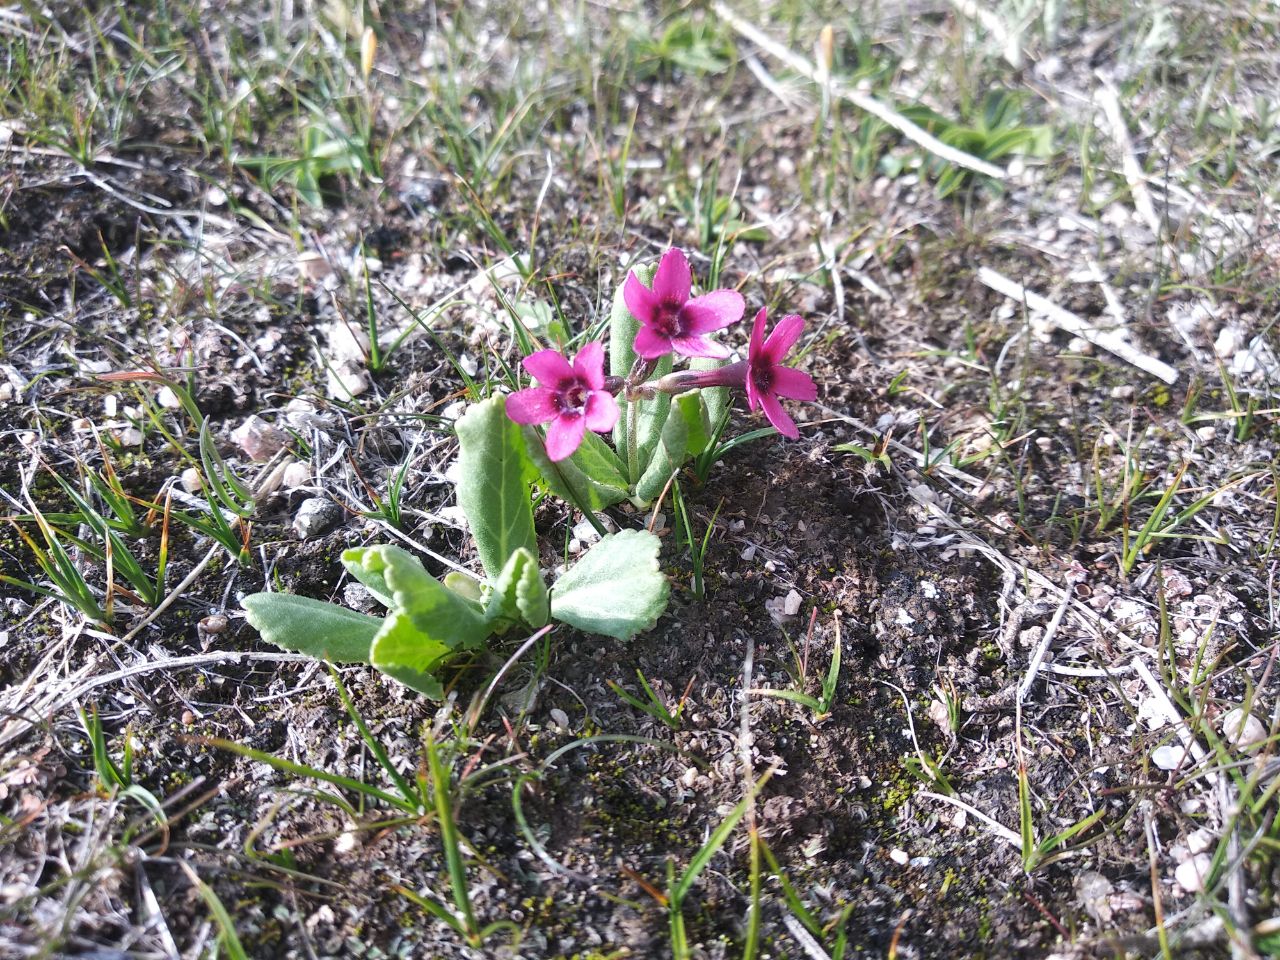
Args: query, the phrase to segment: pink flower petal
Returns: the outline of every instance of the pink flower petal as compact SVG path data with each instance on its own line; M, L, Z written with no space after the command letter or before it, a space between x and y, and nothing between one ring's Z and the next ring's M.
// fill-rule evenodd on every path
M554 391L541 387L532 387L513 393L507 397L505 407L507 415L514 422L525 425L545 423L555 418L558 414Z
M601 390L590 392L587 400L584 419L587 428L595 432L602 433L612 430L620 415L619 408L615 399L611 394Z
M742 319L745 308L744 298L736 290L722 289L689 300L680 311L681 330L690 334L700 334L722 329Z
M692 283L690 266L683 252L678 248L672 248L663 255L655 274L653 284L653 294L657 300L682 305L689 299Z
M764 393L759 397L766 416L772 425L782 434L792 439L798 439L800 433L794 422L784 410L776 396L771 393Z
M573 361L572 366L578 378L592 390L599 390L603 388L604 382L603 364L604 358L604 347L599 341L592 341L587 344L578 352Z
M585 417L575 414L562 414L555 419L547 429L546 446L548 458L553 461L560 461L572 455L581 443L585 430Z
M525 357L522 362L526 370L537 379L542 386L554 390L561 389L568 383L577 379L571 364L559 353L551 349L544 349Z
M763 347L763 354L774 363L780 363L787 353L799 338L802 332L804 324L803 318L798 315L793 314L784 317L775 327L766 340Z
M685 357L702 357L720 359L730 357L730 351L722 345L709 340L702 336L682 336L671 338L671 345L675 352Z
M642 326L637 333L633 347L636 354L647 360L652 360L663 356L672 351L672 343L670 339L662 336L648 326Z
M758 312L754 320L749 342L749 359L754 363L760 355L764 345L764 330L767 313L767 308L762 307Z
M657 300L652 291L644 285L634 271L629 273L624 285L623 291L624 301L631 314L643 324L652 323L653 316L656 308Z
M807 374L792 368L777 366L773 370L772 392L781 397L805 401L814 401L817 397L817 390L816 385L812 378Z
M749 364L747 374L745 378L745 388L749 410L754 413L758 408L760 404L760 399L759 392L756 388Z

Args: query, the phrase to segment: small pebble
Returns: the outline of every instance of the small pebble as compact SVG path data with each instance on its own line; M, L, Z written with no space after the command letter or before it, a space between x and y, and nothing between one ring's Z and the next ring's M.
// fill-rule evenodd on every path
M180 484L185 491L192 494L198 494L203 488L203 478L199 469L195 467L189 467L183 471L180 477Z
M1246 713L1241 707L1229 711L1222 717L1221 728L1224 737L1232 744L1239 747L1246 747L1266 739L1266 729L1260 720L1251 714Z
M1185 753L1184 747L1164 744L1155 749L1151 755L1152 762L1159 768L1166 771L1176 770L1184 761Z
M1096 871L1086 870L1077 875L1074 885L1078 901L1096 922L1104 924L1110 922L1113 912L1109 902L1110 897L1114 891L1114 886L1108 878Z
M326 386L327 395L333 399L346 400L362 395L370 388L371 382L366 371L349 360L328 366Z
M296 259L296 263L299 273L304 280L317 281L323 279L331 273L332 269L321 253L308 250L299 254Z
M250 459L260 463L270 460L287 442L287 435L258 416L252 414L237 429L232 432L231 437Z
M343 588L343 601L345 605L359 612L370 613L378 606L378 602L368 588L362 584L353 581L347 583Z
M125 446L141 446L144 438L140 430L132 426L128 426L118 430L114 431L115 438L120 445Z
M293 531L299 539L311 539L325 532L341 521L342 511L335 503L323 497L314 497L303 500L293 521Z
M1214 440L1216 436L1216 427L1212 425L1208 425L1197 429L1195 432L1198 439L1204 442L1209 442Z
M181 401L174 390L167 385L160 388L156 394L156 401L159 406L165 409L174 410L180 409L182 405Z
M584 518L572 527L572 537L586 544L594 543L600 539L600 535L588 519Z
M220 614L211 614L201 619L199 626L202 631L206 634L213 635L221 634L227 629L229 622L227 616Z
M889 852L889 858L895 863L901 866L904 866L908 864L910 858L906 852L900 849L895 849Z
M783 614L789 617L797 615L800 610L802 602L802 597L796 590L792 589L786 596L783 605Z
M551 720L558 726L565 730L569 730L569 719L565 711L559 708L553 708L549 711Z
M309 484L312 478L310 464L299 461L294 461L286 466L281 479L281 484L285 489L294 490Z
M1218 838L1213 832L1205 828L1199 828L1187 836L1187 847L1192 854L1198 854L1210 850L1216 843Z
M1186 893L1196 893L1202 890L1211 868L1212 858L1208 853L1200 853L1191 857L1177 866L1174 876L1175 881Z

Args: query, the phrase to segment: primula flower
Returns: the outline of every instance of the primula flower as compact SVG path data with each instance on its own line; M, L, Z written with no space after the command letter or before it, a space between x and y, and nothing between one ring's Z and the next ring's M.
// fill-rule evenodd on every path
M542 385L517 391L506 398L506 412L510 419L524 425L549 423L546 435L546 450L550 460L559 461L569 457L579 446L587 429L597 432L607 432L613 428L619 416L619 409L613 395L606 388L606 380L603 370L604 350L600 342L590 342L574 357L572 364L557 351L550 349L538 351L524 358L523 366Z
M690 299L692 280L689 262L681 250L673 247L664 254L654 275L652 289L646 287L633 271L629 274L622 290L627 309L642 323L634 342L635 354L646 360L654 360L673 351L684 356L722 358L730 355L724 346L707 339L706 335L735 323L742 317L745 307L744 298L735 290L721 289Z
M688 390L712 387L735 387L746 391L749 407L753 412L760 406L771 424L782 434L793 439L798 438L799 432L794 422L782 407L779 398L813 401L817 395L816 385L809 375L781 364L786 354L799 338L803 328L803 319L797 315L788 315L781 320L766 339L764 332L767 312L763 307L756 316L750 340L747 360L704 371L682 370L668 374L653 384L653 389L668 393L680 393Z
M793 439L799 436L798 428L779 402L779 397L813 402L817 396L816 384L809 375L781 364L786 354L797 341L803 329L803 319L798 315L786 315L776 326L766 339L764 335L767 308L761 308L755 319L750 339L746 383L748 404L751 410L762 407L769 421L780 433Z

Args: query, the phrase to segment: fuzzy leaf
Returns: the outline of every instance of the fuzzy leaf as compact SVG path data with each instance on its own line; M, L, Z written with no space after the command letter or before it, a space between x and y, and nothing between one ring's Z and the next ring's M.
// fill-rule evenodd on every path
M428 573L418 559L403 549L391 544L369 548L365 560L366 567L382 574L391 593L393 611L404 613L424 639L424 654L400 662L424 670L423 662L434 662L434 657L428 655L437 642L449 650L468 649L479 645L489 634L489 626L479 605L450 590Z
M692 391L676 396L673 401L673 405L685 424L687 431L686 456L698 456L711 444L714 427L717 421L712 415L706 394L726 388L712 388L708 390Z
M376 572L367 568L363 562L368 551L376 548L362 547L346 549L342 554L341 561L349 573L369 590L375 599L384 607L390 607L392 603L390 591L380 570Z
M442 644L423 636L405 611L393 610L386 618L382 629L372 644L371 661L376 669L432 699L442 699L443 686L439 679L422 667L435 668L453 651Z
M482 584L476 578L456 570L446 573L442 581L445 587L464 599L474 602L478 604L482 602L483 596Z
M667 420L659 442L648 460L642 460L646 465L636 488L636 496L641 501L650 502L660 494L673 474L679 469L686 456L689 438L689 431L685 418L678 414Z
M652 399L640 401L637 429L639 471L643 474L658 451L671 409L672 399L669 394L660 393ZM669 354L659 361L652 377L659 378L672 371L674 363L673 355ZM619 421L625 419L625 411ZM622 451L626 447L618 447Z
M442 684L430 673L442 664L453 651L451 647L419 630L413 617L405 610L391 610L371 647L371 662L376 669L437 700L442 692Z
M581 508L596 512L627 498L629 485L625 475L625 469L603 439L589 431L584 434L583 443L570 458L554 463L547 456L542 444L533 433L533 427L526 427L527 452L542 480L555 495Z
M523 547L536 555L537 550L527 478L528 460L520 427L506 416L504 396L494 396L473 406L457 421L456 432L460 443L458 501L467 518L476 542L482 566L490 580L497 577L514 551Z
M698 391L698 395L703 403L709 428L708 437L712 434L719 423L727 414L730 401L730 392L728 387L714 387ZM726 361L710 358L693 358L690 362L690 368L696 370L706 370L715 369L725 364ZM695 447L691 442L690 450L695 456L702 452L706 447Z
M627 275L624 275L615 292L611 309L609 335L609 358L611 375L625 378L629 373L636 359L633 344L640 325L639 320L628 310L623 293ZM651 288L657 264L636 265L633 270L642 283Z
M263 639L279 647L334 662L370 662L370 649L375 636L383 625L382 619L359 613L337 605L295 595L276 593L255 593L244 598L243 603L247 621L260 632Z
M635 362L634 341L641 324L627 308L623 294L626 276L616 290L611 313L609 345L610 374L626 378ZM663 394L653 399L641 402L637 426L639 470L642 475L659 442L670 407L670 396ZM620 415L613 434L616 449L625 456L629 426L628 401L619 398ZM633 270L642 283L651 288L657 264L637 265ZM659 361L653 376L660 377L672 371L673 357L669 354Z
M433 673L453 653L480 645L492 630L479 605L449 589L429 574L418 559L399 547L384 545L365 549L363 568L375 575L381 575L391 595L391 609L373 640L370 649L370 662L382 672L431 697L439 699L443 688Z
M490 622L501 618L514 622L522 622L536 629L545 625L549 616L548 593L539 569L537 558L522 548L511 555L506 566L494 583L489 597L486 614Z
M583 631L601 634L624 640L652 626L665 609L670 587L658 564L659 539L648 531L626 530L603 538L555 583L551 596L551 616Z

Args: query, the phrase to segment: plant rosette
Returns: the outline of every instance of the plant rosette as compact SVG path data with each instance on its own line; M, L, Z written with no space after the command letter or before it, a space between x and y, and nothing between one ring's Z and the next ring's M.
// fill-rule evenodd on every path
M658 565L660 542L652 532L633 530L605 534L548 588L540 564L532 514L531 485L538 484L578 507L595 522L595 512L627 499L644 506L657 497L689 458L714 459L728 416L729 390L743 390L751 410L761 409L776 431L794 439L799 431L779 399L815 400L817 387L809 376L782 363L804 329L802 317L789 314L766 336L766 310L756 313L745 360L724 364L731 352L710 336L740 321L746 304L738 292L722 288L694 297L689 260L674 248L656 266L633 269L615 294L609 326L609 375L602 343L588 342L571 360L552 349L537 350L524 358L523 367L537 382L508 396L496 395L473 405L455 425L460 447L457 498L475 540L484 579L454 571L438 581L411 552L389 545L348 549L341 558L345 567L387 611L379 618L313 599L277 593L255 593L243 599L246 618L271 644L331 661L365 663L433 698L443 697L442 668L458 655L482 649L491 637L514 628L537 630L552 621L624 641L653 626L666 608L670 588ZM675 355L691 359L689 367L674 370ZM600 435L612 432L613 448Z
M336 663L364 663L434 699L444 696L441 668L458 655L483 649L491 637L514 628L533 631L554 620L584 631L626 640L655 624L667 605L670 587L658 564L659 539L648 531L628 530L604 536L548 587L538 559L529 483L537 477L520 427L507 417L505 397L494 396L472 406L456 424L460 447L457 497L475 539L484 580L454 571L440 580L430 574L417 557L400 547L385 545L347 549L342 556L343 565L385 609L385 616L372 616L319 600L279 593L255 593L242 599L247 621L274 645Z

